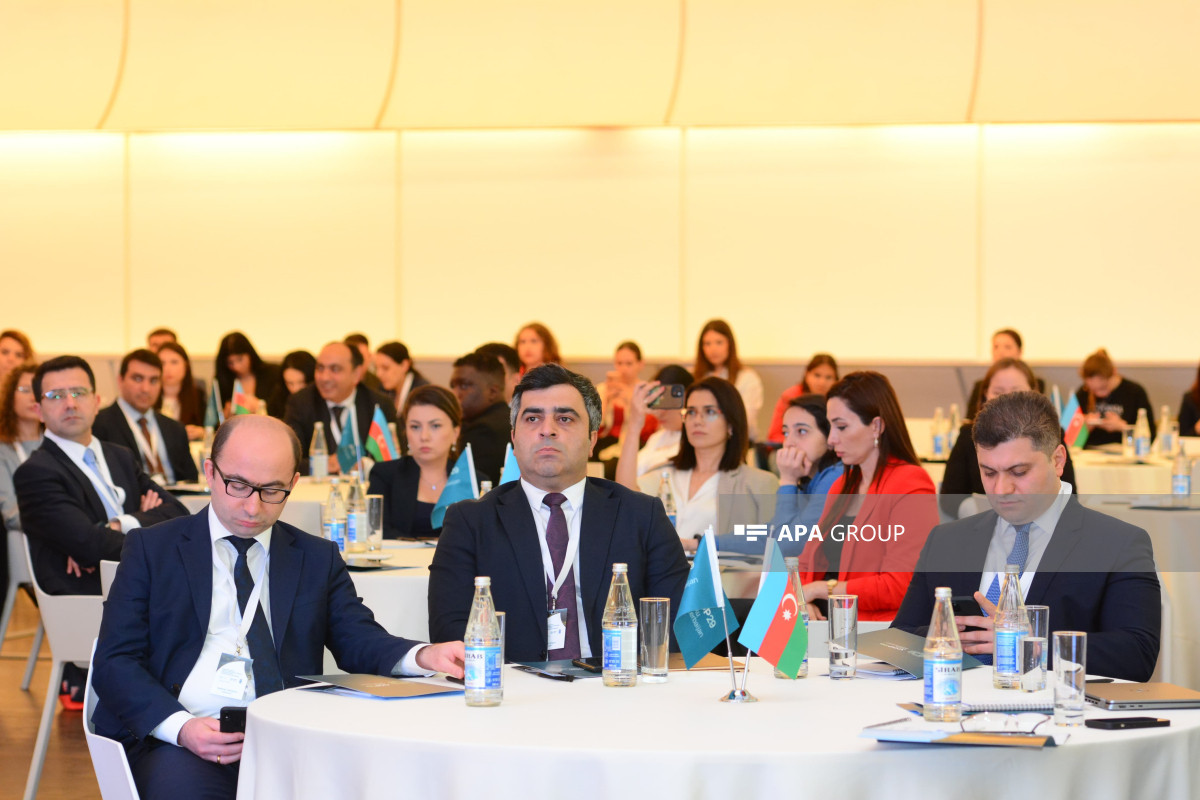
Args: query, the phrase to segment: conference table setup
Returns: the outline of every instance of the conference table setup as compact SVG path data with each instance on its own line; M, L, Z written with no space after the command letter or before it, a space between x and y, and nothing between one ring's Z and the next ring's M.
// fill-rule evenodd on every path
M619 690L604 686L599 678L561 682L505 668L503 704L490 708L469 708L459 693L399 700L350 697L296 688L261 698L250 705L238 795L241 800L294 800L331 797L390 798L400 793L445 799L568 796L575 798L773 798L784 796L855 798L916 798L966 796L1075 797L1153 798L1194 796L1200 780L1200 709L1148 712L1170 720L1170 727L1115 731L1056 726L1052 720L1020 714L1018 724L1056 738L1057 747L963 747L951 755L942 745L885 743L862 737L863 728L900 719L919 719L896 704L921 701L922 682L865 678L831 681L825 659L811 658L809 677L794 681L773 678L770 664L753 657L747 689L760 701L749 705L717 702L731 687L728 670L671 672L668 682ZM969 703L1052 703L1052 688L1026 693L992 689L990 667L963 672L963 699ZM1088 706L1086 718L1121 715Z

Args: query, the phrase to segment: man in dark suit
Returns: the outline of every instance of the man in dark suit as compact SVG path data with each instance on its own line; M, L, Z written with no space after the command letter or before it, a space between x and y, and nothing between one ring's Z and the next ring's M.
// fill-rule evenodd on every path
M356 424L360 445L366 445L375 406L379 405L388 423L396 420L391 400L371 390L361 382L366 365L359 350L342 342L331 342L323 347L317 358L314 383L288 398L284 421L292 427L301 441L304 455L299 469L306 474L309 470L308 452L316 422L324 423L329 475L340 473L336 452L344 426Z
M161 476L166 484L198 481L198 471L190 453L186 429L180 424L153 409L161 393L162 363L158 355L146 349L138 349L127 354L122 360L118 382L119 399L97 414L93 429L94 435L104 441L122 445L141 457L143 469L153 477Z
M377 393L383 393L383 387L379 377L375 374L372 362L372 354L368 338L364 334L355 332L347 335L343 341L349 346L359 351L365 365L361 380L368 388Z
M463 420L457 450L462 453L470 443L477 472L493 476L498 480L501 473L511 432L510 410L504 399L504 368L496 357L476 352L465 355L454 362L450 385L462 408Z
M181 503L150 480L133 454L121 446L102 442L91 433L99 405L92 370L86 361L76 356L62 356L43 363L34 376L33 385L39 415L46 427L44 442L14 474L14 484L38 582L50 594L100 594L99 561L119 559L127 532L188 513Z
M597 436L601 415L601 400L592 382L553 363L527 371L513 397L512 441L522 478L501 486L476 501L464 501L449 508L431 567L429 587L430 628L433 638L462 637L472 602L474 576L490 576L495 608L506 612L506 657L519 661L600 656L603 615L614 563L626 563L634 603L644 596L668 597L677 609L689 569L680 541L657 498L637 493L609 481L586 478L586 463Z
M300 443L289 428L274 418L246 415L227 420L218 430L204 471L212 490L211 506L195 515L131 534L105 607L95 659L94 682L100 701L93 716L97 731L125 744L140 797L235 797L243 734L220 732L217 716L222 706L243 706L270 692L303 683L296 676L322 673L323 649L328 646L340 668L355 673L419 675L441 670L462 677L463 643L427 645L388 635L358 598L336 545L277 521L287 497L299 477Z
M1076 630L1088 633L1087 669L1091 673L1144 682L1152 676L1159 650L1161 600L1151 543L1145 531L1082 506L1060 479L1066 456L1057 415L1050 400L1034 392L1019 392L995 398L983 406L972 429L984 487L993 510L935 528L929 535L893 626L924 636L931 620L935 587L950 586L954 595L973 595L987 616L965 616L957 619L964 651L989 659L994 650L993 617L1007 562L1023 566L1021 587L1026 603L1050 606L1050 630Z

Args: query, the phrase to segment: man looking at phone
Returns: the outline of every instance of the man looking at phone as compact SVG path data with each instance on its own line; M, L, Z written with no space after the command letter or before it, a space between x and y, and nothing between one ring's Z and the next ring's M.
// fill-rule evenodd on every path
M506 612L506 658L521 661L553 660L600 656L601 623L614 563L626 563L634 603L642 596L668 597L677 610L689 569L680 542L657 498L634 492L609 481L586 477L587 459L596 441L601 418L601 400L591 381L554 363L530 369L515 389L512 405L512 440L521 480L503 484L477 501L463 501L449 508L430 570L429 594L430 630L434 638L462 638L471 607L474 576L490 576L496 609Z
M1142 682L1151 678L1159 652L1160 592L1150 540L1145 531L1082 506L1060 478L1066 458L1057 413L1048 399L1036 392L1018 392L992 399L980 410L972 429L982 479L992 510L935 528L929 536L893 626L924 636L932 614L935 587L951 586L954 595L973 595L985 615L966 615L957 619L964 651L989 662L994 649L993 619L1007 563L1022 565L1021 589L1026 603L1049 605L1051 629L1088 632L1088 672Z
M213 492L210 506L196 514L129 534L106 605L95 656L94 683L100 700L93 717L97 732L124 743L141 798L190 796L235 797L243 733L220 731L217 715L224 706L246 706L257 697L300 683L295 676L322 673L323 649L329 647L341 669L354 673L410 675L442 671L462 677L463 642L427 645L388 635L358 598L336 545L277 521L298 476L301 446L292 428L274 418L247 415L230 418L218 430L204 471Z

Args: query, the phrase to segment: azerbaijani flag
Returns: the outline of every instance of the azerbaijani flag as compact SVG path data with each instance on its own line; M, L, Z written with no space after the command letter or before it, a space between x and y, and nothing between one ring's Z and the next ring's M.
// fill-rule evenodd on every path
M204 427L216 429L224 420L223 412L219 398L219 383L214 379L211 386L205 413Z
M251 413L249 406L249 400L239 380L235 380L233 390L231 406L231 410L234 415L247 414Z
M381 408L376 404L365 447L376 462L390 461L399 458L400 453Z
M506 445L505 458L498 486L500 485L520 479L520 469L515 456L511 442Z
M687 668L691 668L732 632L738 629L739 623L731 608L722 586L717 558L716 538L710 525L697 550L683 591L679 610L673 624L673 629ZM726 619L732 624L727 631L725 625Z
M442 527L446 511L449 506L459 501L478 498L478 483L476 478L471 447L468 442L448 477L446 484L431 514L431 527L438 530Z
M807 629L800 612L800 587L794 586L778 548L771 546L769 555L764 564L764 578L738 641L794 680L806 655L808 642Z
M1090 432L1084 420L1084 416L1076 395L1072 394L1063 411L1060 419L1060 423L1064 431L1064 439L1068 447L1085 447Z

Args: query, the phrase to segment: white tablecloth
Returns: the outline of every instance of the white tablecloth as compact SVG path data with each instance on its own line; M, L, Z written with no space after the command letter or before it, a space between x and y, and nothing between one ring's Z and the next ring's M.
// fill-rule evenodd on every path
M242 800L415 797L442 800L491 800L566 797L574 799L647 797L656 800L758 798L876 798L991 797L1022 798L1188 798L1200 794L1200 710L1153 713L1172 719L1172 727L1124 731L1073 729L1065 745L1042 750L979 747L954 750L930 746L882 744L858 737L862 727L906 716L894 703L921 699L921 682L834 681L818 676L825 664L814 662L814 677L794 682L775 680L766 664L757 659L748 687L761 701L752 705L731 705L716 701L729 687L729 673L672 673L669 683L625 689L604 688L598 678L562 684L506 669L505 702L496 708L467 708L461 696L392 701L360 700L288 690L251 704L238 797ZM964 674L967 702L1014 701L1049 697L1049 691L1030 695L992 690L990 668ZM1111 713L1088 709L1088 717Z

